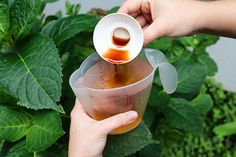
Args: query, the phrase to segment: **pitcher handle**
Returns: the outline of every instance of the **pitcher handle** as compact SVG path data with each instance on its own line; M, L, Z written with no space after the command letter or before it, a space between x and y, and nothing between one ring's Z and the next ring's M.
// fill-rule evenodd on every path
M145 54L149 62L155 70L158 68L159 68L159 72L161 83L163 87L165 92L169 94L170 94L174 93L177 88L178 80L178 76L175 67L169 63L168 62L167 58L165 56L161 51L153 49L145 49Z

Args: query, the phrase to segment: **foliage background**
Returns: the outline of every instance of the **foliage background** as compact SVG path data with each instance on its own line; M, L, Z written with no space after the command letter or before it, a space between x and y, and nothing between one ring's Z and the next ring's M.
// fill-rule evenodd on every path
M52 16L44 16L42 12L46 4L56 0L1 0L0 5L0 128L0 155L9 157L20 156L25 157L42 156L67 156L68 131L70 119L69 115L74 103L75 98L69 86L68 81L70 74L80 66L84 59L95 51L93 47L92 38L93 29L101 17L117 10L117 8L107 11L95 8L86 14L78 14L81 5L66 4L67 16L63 17L60 11ZM171 95L164 93L160 84L158 73L156 73L148 106L142 123L134 130L128 133L116 136L109 136L104 156L120 157L125 156L169 156L177 153L181 156L193 156L192 153L203 154L206 150L209 154L232 155L235 144L235 138L216 137L213 131L214 125L209 125L213 121L216 125L235 120L235 118L229 118L236 114L232 108L236 106L233 94L225 94L223 90L215 86L213 81L209 82L207 78L214 76L218 67L206 52L207 47L217 42L218 37L200 34L194 36L175 39L162 38L150 43L147 47L161 50L165 53L169 60L177 69L179 80L177 91ZM210 137L208 141L203 141L203 136ZM192 141L201 141L200 146ZM225 100L231 102L224 105ZM218 106L212 110L213 104ZM226 153L223 148L228 148ZM227 120L221 121L222 118Z

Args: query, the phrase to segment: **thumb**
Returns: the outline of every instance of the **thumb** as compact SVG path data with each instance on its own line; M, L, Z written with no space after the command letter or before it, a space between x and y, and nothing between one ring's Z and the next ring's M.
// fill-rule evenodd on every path
M144 45L146 45L157 38L162 37L165 33L165 32L162 26L157 23L157 21L154 21L152 24L145 28L143 32L144 34Z
M137 112L135 111L129 111L127 112L118 114L101 121L100 122L100 128L101 128L103 133L107 135L109 133L113 130L118 128L129 124L133 122L138 116Z

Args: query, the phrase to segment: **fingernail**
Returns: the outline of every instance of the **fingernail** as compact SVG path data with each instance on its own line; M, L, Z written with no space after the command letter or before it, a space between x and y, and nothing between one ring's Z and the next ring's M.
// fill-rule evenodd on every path
M133 122L138 116L137 112L134 111L130 111L128 114L128 118L130 122Z

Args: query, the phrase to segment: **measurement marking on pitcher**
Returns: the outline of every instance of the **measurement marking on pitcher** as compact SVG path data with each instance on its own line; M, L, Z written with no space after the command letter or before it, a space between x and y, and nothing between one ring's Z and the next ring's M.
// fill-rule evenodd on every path
M126 95L126 102L127 100L126 107L126 111L128 111L132 109L133 109L134 104L133 103L133 97L129 95Z
M101 88L105 88L105 78L104 80L105 76L104 69L103 70L104 65L103 67L103 62L99 62L98 65L98 76L101 80L102 81L102 85L103 87Z

